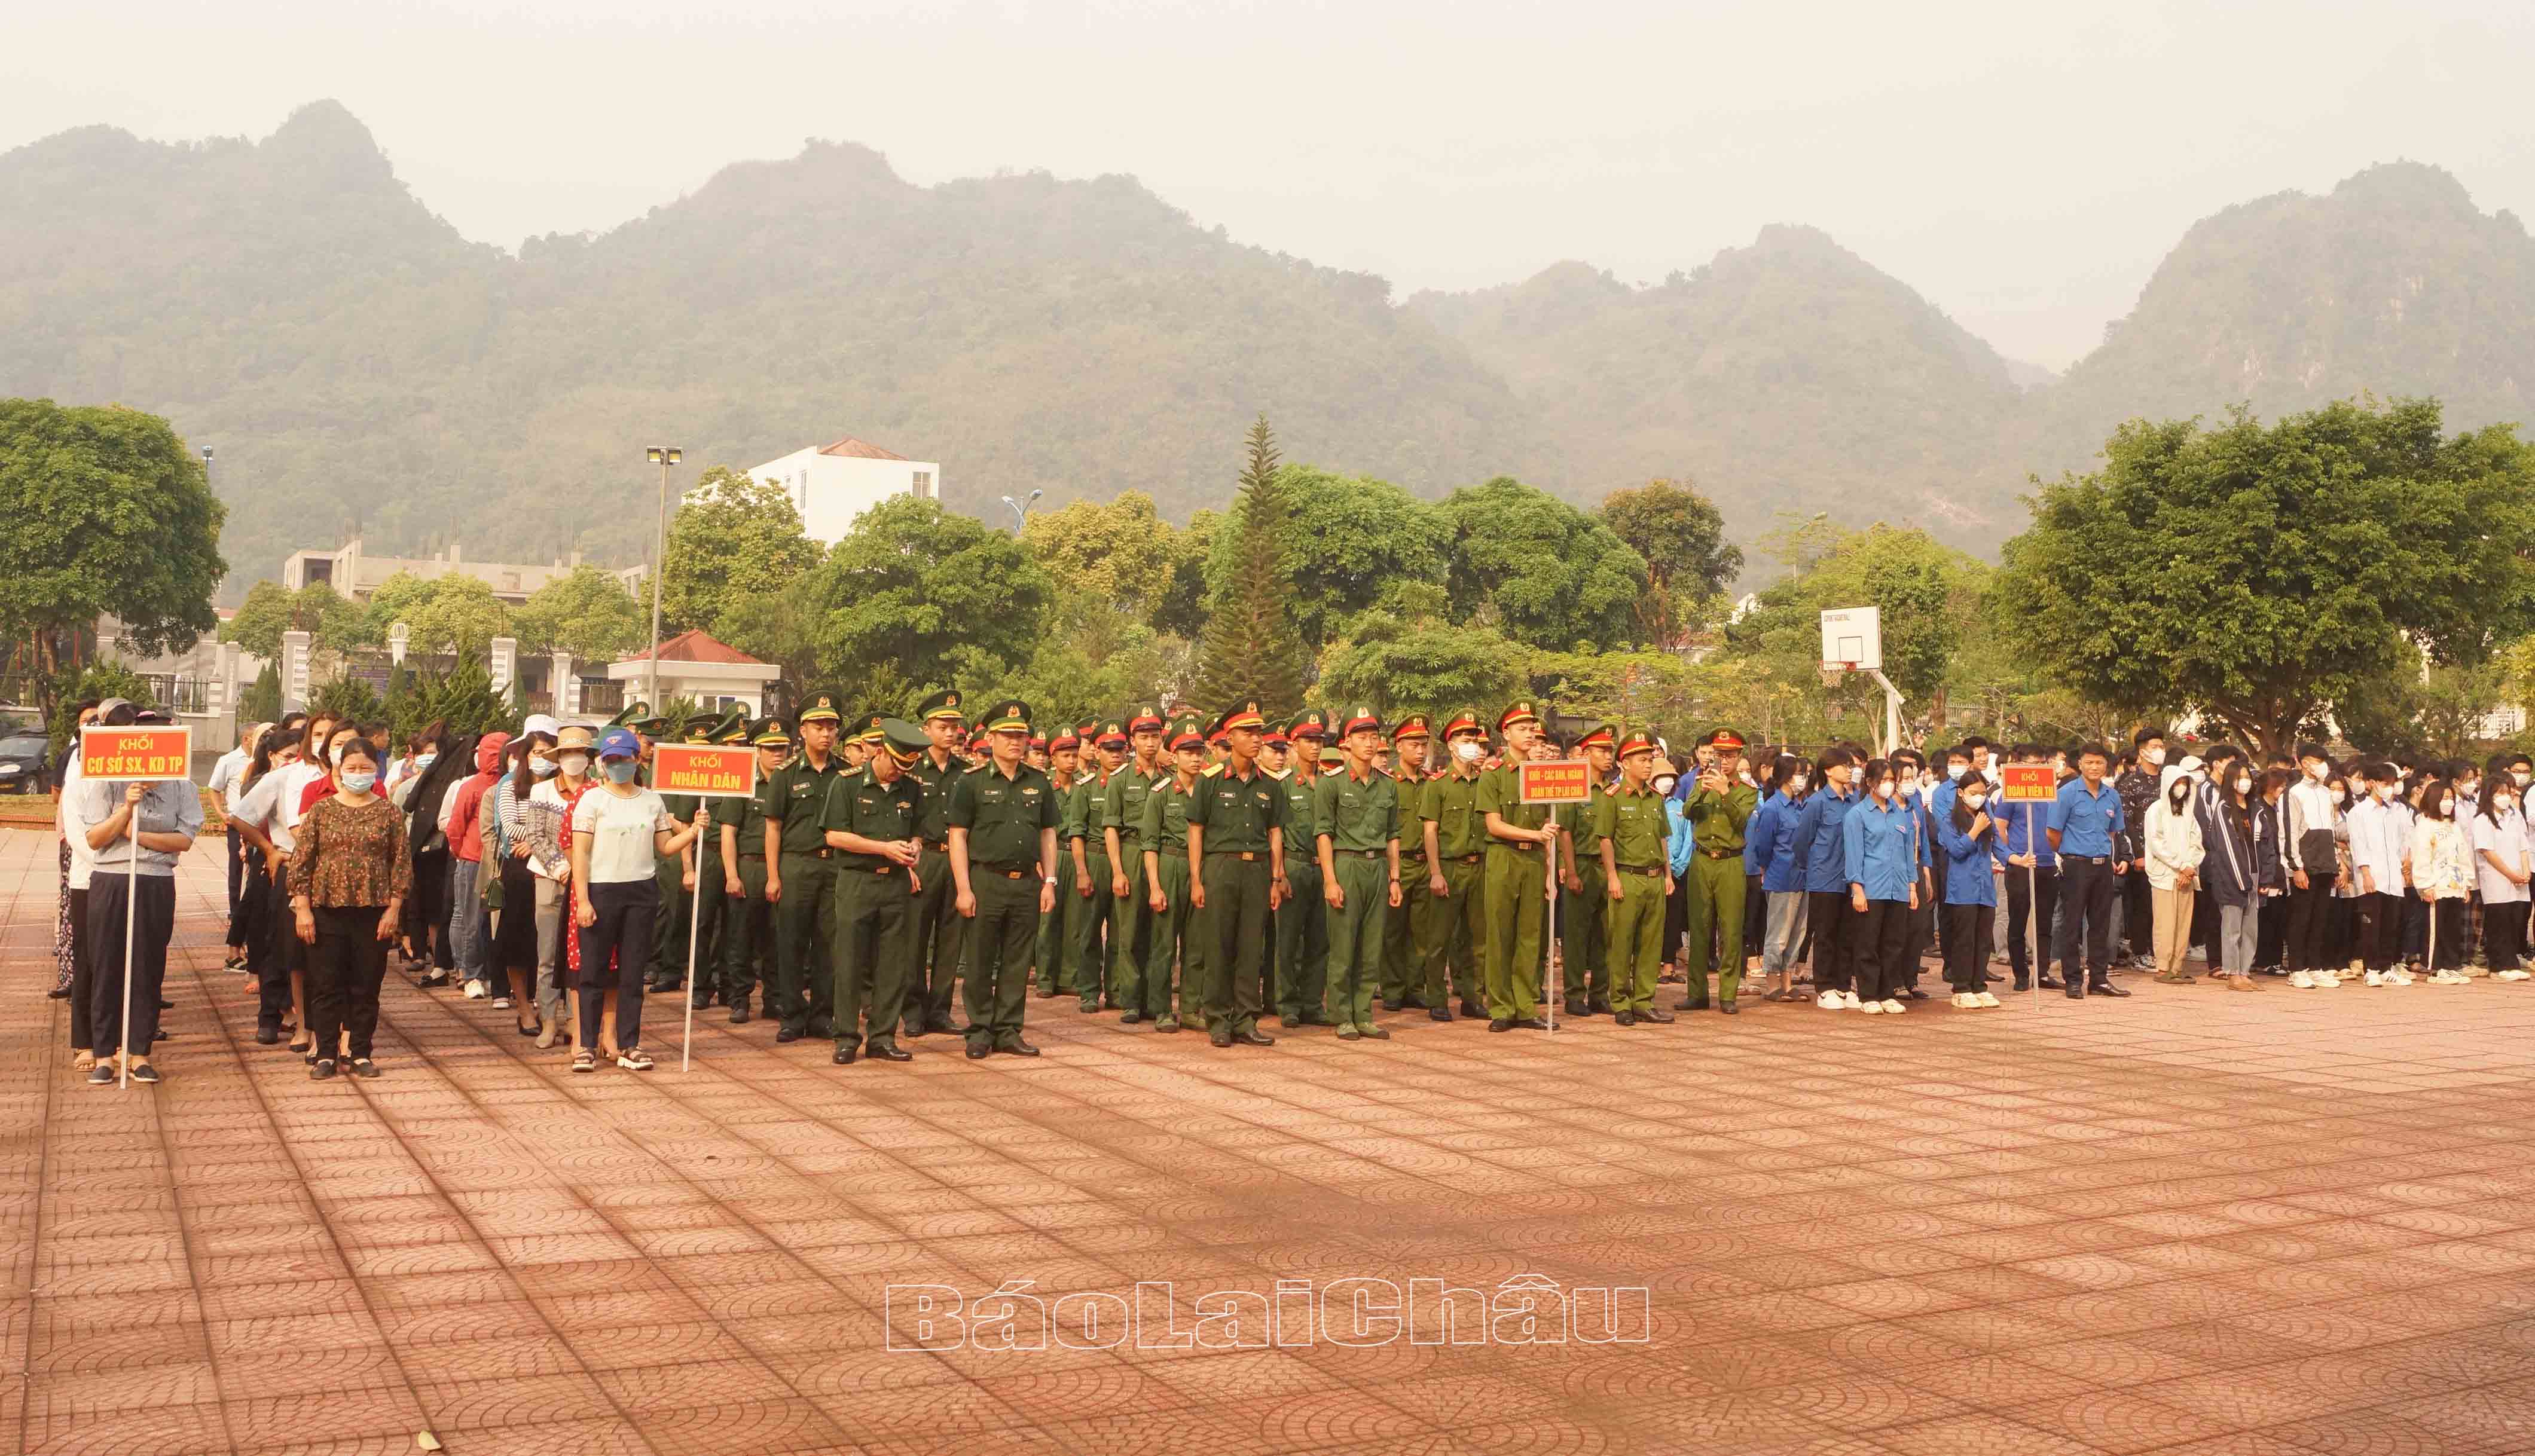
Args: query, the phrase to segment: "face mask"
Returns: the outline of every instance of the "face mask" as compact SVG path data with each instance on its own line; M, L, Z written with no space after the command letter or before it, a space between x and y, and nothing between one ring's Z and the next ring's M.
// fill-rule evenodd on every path
M1669 795L1677 782L1676 776L1670 775L1658 775L1651 781L1653 789L1660 795Z
M2494 807L2497 811L2504 812L2511 808L2514 802L2513 796L2503 793L2495 796Z
M2164 763L2166 757L2165 751L2161 748L2153 748L2142 751L2140 760L2149 767L2158 767Z
M1967 793L1961 796L1964 803L1967 807L1976 811L1980 809L1985 802L1986 794L1972 793Z
M2250 793L2252 786L2252 781L2250 777L2239 776L2234 783L2234 787L2237 793L2242 794Z
M2458 785L2458 791L2464 798L2471 799L2475 797L2480 786L2478 780L2464 781Z
M355 794L367 793L376 782L377 774L375 768L342 769L340 776L341 787Z
M529 761L532 775L538 778L550 776L558 770L558 765L553 758L541 756L532 756Z
M2451 797L2441 800L2441 809L2442 817L2452 817L2456 803Z
M1790 776L1784 789L1790 795L1803 793L1807 786L1807 779L1801 775Z
M1877 783L1874 792L1877 798L1888 801L1895 795L1895 785L1891 780L1887 779Z
M563 771L577 778L587 775L589 762L587 754L569 753L560 756L560 763Z
M326 760L331 765L337 765L340 762L342 751L342 745L331 745L325 752Z
M633 783L640 766L634 759L612 758L604 761L603 766L606 776L611 783L621 785Z
M2307 770L2310 777L2315 780L2321 781L2327 773L2328 765L2321 763L2317 763Z
M2390 802L2395 794L2395 785L2387 784L2379 787L2376 792L2380 802Z
M2526 787L2530 779L2530 773L2525 770L2511 770L2511 776L2515 784L2521 788Z
M2344 804L2347 798L2346 790L2336 789L2331 792L2332 802L2337 806Z
M1475 762L1483 757L1484 747L1478 740L1462 739L1455 742L1453 746L1454 757L1463 763Z
M416 755L413 759L413 766L416 772L429 769L437 760L437 753L427 752Z

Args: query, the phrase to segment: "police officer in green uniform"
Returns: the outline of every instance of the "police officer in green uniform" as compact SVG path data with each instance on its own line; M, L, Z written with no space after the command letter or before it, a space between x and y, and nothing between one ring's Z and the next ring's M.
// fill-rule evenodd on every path
M791 757L791 739L783 719L769 716L752 725L751 740L757 751L758 794L716 799L712 809L713 836L719 847L726 905L719 956L719 989L733 1025L751 1020L750 1001L760 979L760 958L773 945L773 907L765 897L769 873L764 787ZM773 978L768 976L770 1007L773 1007Z
M970 956L963 989L968 1022L966 1055L973 1060L995 1053L1035 1057L1039 1051L1020 1037L1037 917L1054 908L1059 809L1054 784L1023 761L1030 714L1026 703L1007 698L987 716L984 726L991 739L992 759L986 767L956 780L949 813L951 858L960 916L971 921Z
M1616 724L1605 723L1580 737L1576 746L1588 765L1589 797L1585 803L1560 806L1557 817L1566 837L1563 843L1562 902L1563 999L1566 1014L1575 1017L1611 1011L1604 884L1598 872L1600 840L1598 803L1607 791L1619 730Z
M1490 837L1477 804L1486 737L1475 708L1456 712L1445 727L1447 764L1426 782L1419 795L1420 837L1425 847L1426 914L1417 943L1422 988L1432 1020L1452 1021L1456 998L1461 1016L1481 1016L1486 944L1485 857Z
M1061 818L1058 864L1058 891L1054 908L1040 919L1033 953L1037 974L1037 995L1051 999L1075 985L1070 948L1072 944L1074 905L1079 879L1072 843L1074 831L1070 816L1071 787L1080 780L1082 734L1080 728L1061 731L1047 741L1045 772L1058 787Z
M923 791L908 770L929 742L917 726L874 711L865 717L866 733L879 732L880 745L866 748L866 765L859 771L835 775L830 781L821 823L828 846L835 851L834 1063L852 1064L858 1053L897 1062L912 1059L895 1040L913 947L907 933L914 893L911 879L922 849L917 832L922 813Z
M1346 1025L1342 1011L1328 1003L1332 928L1324 906L1324 873L1315 842L1318 825L1316 809L1328 716L1316 708L1297 715L1285 729L1290 763L1281 780L1287 795L1285 829L1291 853L1286 866L1290 890L1275 916L1274 1001L1283 1025Z
M1549 880L1545 854L1560 835L1547 807L1521 804L1518 765L1531 758L1540 739L1541 723L1534 704L1524 699L1509 706L1500 716L1498 730L1506 745L1501 766L1480 775L1476 806L1490 839L1486 857L1484 948L1489 1031L1546 1028L1538 1016L1539 969L1544 949L1544 925Z
M1100 793L1100 832L1112 865L1109 982L1109 996L1122 1010L1124 1025L1156 1014L1138 985L1149 963L1155 912L1150 909L1150 883L1144 879L1145 845L1141 842L1144 802L1151 789L1170 778L1173 766L1163 758L1164 723L1156 706L1144 705L1130 713L1127 720L1131 757L1125 764L1106 774ZM1183 967L1182 986L1187 987L1187 971Z
M842 768L834 752L843 719L835 693L823 690L808 695L799 715L801 758L770 777L758 795L766 818L765 840L770 866L767 893L774 908L774 976L767 1009L778 1019L776 1041L788 1043L805 1035L832 1036L833 949L835 936L834 858L821 826L829 783Z
M1269 1046L1275 1040L1257 1029L1262 979L1267 959L1266 921L1288 890L1282 834L1287 796L1256 761L1267 721L1255 698L1228 711L1217 723L1228 757L1201 781L1189 810L1189 851L1195 878L1191 900L1210 924L1203 1003L1212 1044Z
M1426 713L1409 713L1390 730L1393 765L1388 770L1397 786L1401 816L1402 904L1385 910L1381 988L1385 1010L1424 1009L1448 1003L1425 998L1425 954L1418 935L1431 895L1421 815L1424 786L1431 776L1426 763L1432 729Z
M1746 827L1757 807L1757 791L1738 777L1744 740L1733 730L1720 730L1712 737L1713 758L1700 768L1683 811L1693 829L1693 850L1689 870L1687 916L1690 946L1685 971L1689 994L1680 1004L1682 1009L1704 1009L1707 1003L1709 959L1716 953L1716 998L1721 1012L1734 1014L1744 962L1743 934L1746 883L1741 865ZM1710 941L1721 940L1721 954Z
M1327 1002L1340 1039L1390 1038L1372 1019L1375 985L1381 974L1381 957L1388 912L1402 905L1399 792L1397 782L1373 764L1383 745L1382 721L1370 707L1358 707L1340 725L1346 758L1342 768L1316 782L1312 812L1329 943ZM1297 898L1286 911L1299 914L1308 903Z
M1607 903L1603 913L1610 972L1609 1000L1617 1025L1674 1021L1672 1014L1657 1009L1653 1001L1660 970L1667 897L1677 890L1668 861L1669 826L1664 798L1650 787L1655 745L1648 734L1638 731L1628 734L1619 744L1620 785L1595 798L1596 891Z
M1189 809L1206 768L1206 751L1203 727L1195 717L1182 717L1166 730L1170 766L1168 776L1142 793L1142 820L1135 838L1144 864L1137 882L1145 886L1145 909L1150 918L1151 936L1144 966L1119 988L1123 1025L1150 1017L1157 1032L1177 1032L1185 1020L1202 1014L1199 1001L1207 928L1194 908L1187 828ZM1174 998L1174 970L1180 992Z
M1111 981L1120 937L1132 933L1127 907L1117 903L1116 885L1123 880L1133 881L1141 877L1112 861L1110 845L1117 841L1123 853L1128 835L1112 836L1105 822L1108 782L1128 759L1132 739L1122 718L1089 723L1085 766L1077 780L1064 789L1068 835L1074 836L1060 869L1074 868L1082 877L1069 903L1071 937L1066 947L1070 983L1078 992L1080 1009L1090 1013L1117 1001Z
M967 921L956 912L952 871L948 856L948 818L953 789L967 767L958 751L964 741L963 697L958 689L945 689L923 699L916 713L929 745L912 770L925 792L924 811L919 831L925 853L916 866L918 888L910 930L920 972L909 977L901 1033L912 1040L934 1031L955 1033L951 1003L958 973Z

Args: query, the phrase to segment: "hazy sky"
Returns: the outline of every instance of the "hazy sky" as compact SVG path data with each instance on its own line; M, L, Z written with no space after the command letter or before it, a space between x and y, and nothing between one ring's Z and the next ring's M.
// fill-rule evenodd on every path
M999 170L1135 174L1163 198L1240 240L1389 277L1399 291L1495 285L1575 257L1638 282L1696 266L1773 221L1809 222L1922 292L2008 355L2062 367L2093 345L2186 226L2225 205L2283 190L2321 191L2367 163L2407 156L2452 169L2485 210L2535 211L2535 156L2523 95L2535 66L2535 7L2524 3L2129 3L2089 19L2071 5L1594 3L959 3L642 0L125 1L109 7L11 7L0 73L0 151L77 125L105 122L156 139L268 135L297 103L332 95L368 124L414 194L469 237L510 247L544 231L602 230L694 189L729 160L793 155L807 137L867 143L919 184Z

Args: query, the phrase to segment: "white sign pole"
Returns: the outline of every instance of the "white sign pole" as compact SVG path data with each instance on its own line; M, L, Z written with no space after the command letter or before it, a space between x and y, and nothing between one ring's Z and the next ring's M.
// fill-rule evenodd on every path
M1546 880L1544 917L1544 935L1549 946L1550 987L1545 998L1547 1033L1554 1035L1563 985L1563 945L1557 938L1557 876L1560 844L1554 840L1546 845L1548 865ZM1553 809L1551 822L1555 822L1556 813Z
M695 1001L694 995L696 974L695 961L700 933L701 900L704 879L701 847L693 849L696 865L693 875L695 884L691 899L690 936L684 993L684 1028L682 1040L681 1072L690 1069Z
M2038 806L2029 801L2025 804L2027 820L2028 895L2028 918L2032 926L2031 975L2029 985L2036 1010L2043 1003L2040 995L2047 960L2042 943L2043 922L2039 913L2038 890L2038 829L2035 820Z

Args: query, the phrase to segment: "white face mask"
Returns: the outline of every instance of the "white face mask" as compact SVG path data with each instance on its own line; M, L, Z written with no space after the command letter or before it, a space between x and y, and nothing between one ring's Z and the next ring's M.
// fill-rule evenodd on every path
M2313 765L2307 770L2310 777L2315 780L2319 781L2324 779L2328 770L2328 765L2319 762Z
M2347 795L2345 790L2335 789L2331 791L2332 802L2337 806L2346 802Z
M586 776L589 763L589 757L583 753L570 753L560 756L560 761L564 772L576 778Z
M1891 780L1886 779L1878 782L1875 787L1874 792L1877 798L1888 801L1894 796L1895 786Z
M2455 807L2455 800L2451 797L2441 799L2441 810L2443 817L2452 817Z
M2380 785L2376 792L2380 802L2389 802L2395 797L2395 786L2391 784Z
M2529 783L2530 773L2525 770L2511 770L2511 776L2517 786L2523 788Z
M2246 794L2251 792L2253 784L2251 777L2239 776L2234 783L2234 787L2237 793Z
M1472 739L1459 739L1453 743L1453 754L1457 760L1464 763L1477 762L1484 755L1484 746L1480 741Z
M2160 747L2143 750L2140 755L2141 761L2150 767L2158 767L2164 763L2166 757L2165 751Z
M2504 793L2495 794L2494 803L2495 810L2504 813L2510 809L2514 802L2513 796Z
M1965 805L1977 812L1985 803L1986 795L1981 793L1966 793L1961 796Z
M1790 795L1799 794L1805 790L1808 782L1804 775L1790 775L1784 787L1785 792Z
M530 767L532 775L539 778L550 776L556 772L558 765L552 758L544 756L532 756L530 759Z
M1651 781L1652 788L1660 795L1669 796L1678 781L1676 775L1656 775Z

